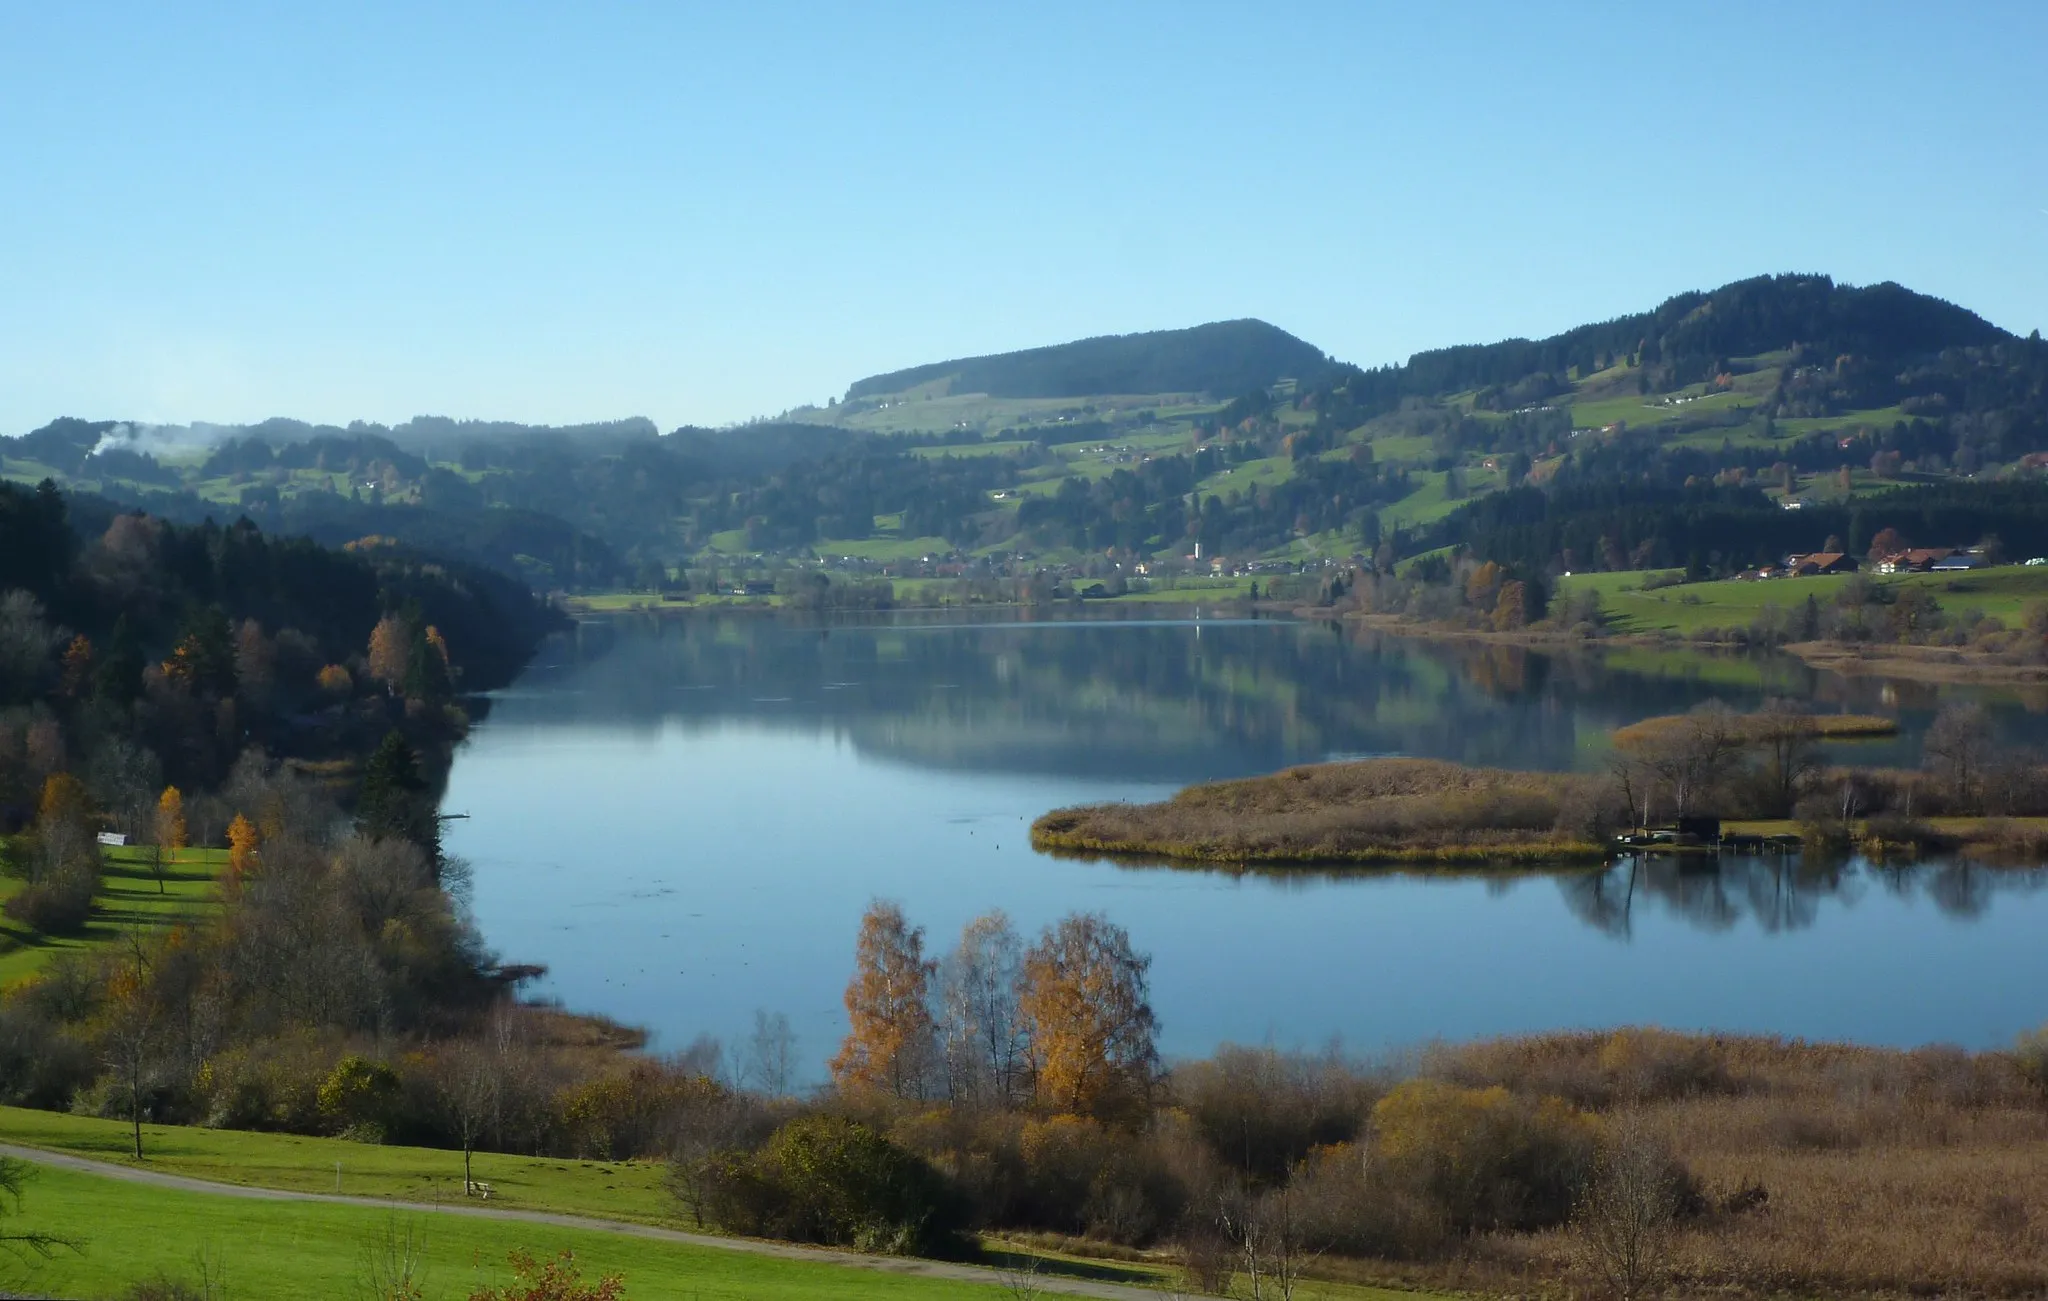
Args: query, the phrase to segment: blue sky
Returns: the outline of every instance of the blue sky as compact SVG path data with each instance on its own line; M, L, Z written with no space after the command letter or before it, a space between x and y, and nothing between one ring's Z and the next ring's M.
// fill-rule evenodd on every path
M2023 332L2048 323L2048 4L1958 5L1087 4L130 6L10 3L0 8L0 432L21 432L59 414L156 420L400 420L417 413L559 422L646 413L661 424L722 423L826 398L863 374L953 356L1239 316L1261 316L1347 360L1376 365L1428 347L1552 331L1763 271L1824 271L1854 283L1894 278Z

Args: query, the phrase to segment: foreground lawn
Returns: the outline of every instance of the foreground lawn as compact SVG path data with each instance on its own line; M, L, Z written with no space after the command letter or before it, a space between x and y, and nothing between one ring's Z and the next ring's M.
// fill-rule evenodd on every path
M104 850L106 869L91 919L81 935L58 938L40 937L10 921L0 920L0 989L31 975L59 953L93 948L116 941L130 927L159 928L206 915L215 907L215 885L229 857L225 849L189 849L179 852L176 863L168 866L161 885L150 869L148 847L130 846ZM0 900L23 887L19 880L0 879Z
M68 1298L106 1297L159 1272L195 1282L201 1256L225 1271L229 1296L241 1298L347 1297L366 1279L373 1258L392 1235L411 1233L423 1247L426 1298L464 1298L478 1285L509 1282L506 1255L519 1247L543 1256L570 1249L588 1280L613 1270L624 1276L630 1298L758 1298L764 1301L886 1298L919 1301L999 1297L997 1287L882 1273L828 1263L780 1259L604 1232L418 1211L297 1202L271 1202L159 1189L39 1166L20 1215L7 1221L12 1231L41 1230L79 1237L85 1250L22 1265L0 1255L0 1287Z
M429 1298L464 1297L480 1282L505 1282L502 1261L515 1246L546 1254L568 1247L591 1277L608 1269L624 1272L634 1301L652 1298L972 1298L1008 1295L1002 1287L862 1270L820 1260L785 1260L583 1229L447 1215L416 1207L368 1208L285 1201L271 1202L156 1188L41 1166L18 1219L8 1217L9 1231L39 1229L88 1239L83 1257L61 1256L26 1273L0 1252L0 1295L11 1289L69 1297L104 1297L159 1270L190 1277L199 1250L226 1262L233 1297L349 1295L376 1244L408 1228L427 1240ZM133 1160L129 1127L118 1121L0 1107L0 1140L168 1174L259 1188L325 1193L344 1194L433 1204L460 1204L460 1153L287 1135L145 1125L145 1161ZM573 1215L696 1231L678 1219L656 1163L571 1161L478 1153L476 1178L493 1186L488 1209ZM1158 1267L1086 1259L997 1241L987 1245L997 1256L1039 1257L1041 1278L1066 1275L1148 1287L1167 1287L1167 1274ZM1319 1280L1296 1293L1318 1301L1428 1301L1427 1295Z
M0 1108L0 1140L180 1175L254 1187L395 1198L418 1202L461 1201L462 1160L459 1152L282 1134L144 1125L145 1162L133 1161L130 1127L118 1121L15 1108ZM675 1205L663 1187L661 1166L650 1162L586 1162L477 1152L474 1159L475 1178L492 1186L491 1206L650 1223L671 1223Z

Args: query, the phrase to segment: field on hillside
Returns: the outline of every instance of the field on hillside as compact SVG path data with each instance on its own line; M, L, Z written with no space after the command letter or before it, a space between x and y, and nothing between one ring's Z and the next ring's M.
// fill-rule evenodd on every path
M1826 605L1852 578L1846 575L1760 580L1719 580L1642 590L1642 581L1650 571L1574 574L1557 580L1560 595L1582 590L1597 591L1611 627L1620 632L1692 634L1703 629L1749 625L1769 604L1791 611L1811 597ZM1930 592L1945 611L1956 614L1974 610L2015 627L2024 622L2029 605L2048 600L2048 566L2011 566L1966 575L1926 574L1891 576L1870 575L1868 580L1883 587L1915 587Z
M180 852L159 881L150 868L151 849L139 845L104 850L106 869L92 917L82 935L52 939L37 936L9 920L0 920L0 989L33 974L57 954L102 946L116 941L130 928L154 929L203 916L212 909L215 883L228 862L226 849L188 849ZM21 880L0 877L0 900L23 888Z

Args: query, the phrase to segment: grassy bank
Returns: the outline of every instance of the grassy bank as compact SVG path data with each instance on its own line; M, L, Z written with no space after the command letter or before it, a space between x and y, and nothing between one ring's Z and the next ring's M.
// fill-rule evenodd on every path
M1573 775L1477 769L1431 760L1385 759L1296 767L1271 776L1191 786L1166 801L1146 805L1110 804L1055 810L1033 823L1032 844L1040 850L1152 856L1195 862L1230 863L1472 864L1597 862L1606 857L1604 845L1559 829L1560 819L1589 798L1589 779Z
M88 924L77 936L42 937L7 920L0 920L0 990L35 973L58 954L89 949L115 942L130 928L153 930L209 916L215 909L215 887L229 857L225 849L189 849L179 852L174 863L168 865L161 880L151 871L149 847L129 846L104 850L105 871ZM0 878L0 900L23 887L20 880Z

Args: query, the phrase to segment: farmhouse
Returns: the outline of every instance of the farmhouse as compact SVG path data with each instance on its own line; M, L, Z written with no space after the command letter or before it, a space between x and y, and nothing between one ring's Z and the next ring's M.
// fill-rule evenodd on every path
M1822 552L1803 555L1795 555L1787 558L1787 571L1790 576L1797 577L1856 572L1858 566L1857 559L1842 552Z

